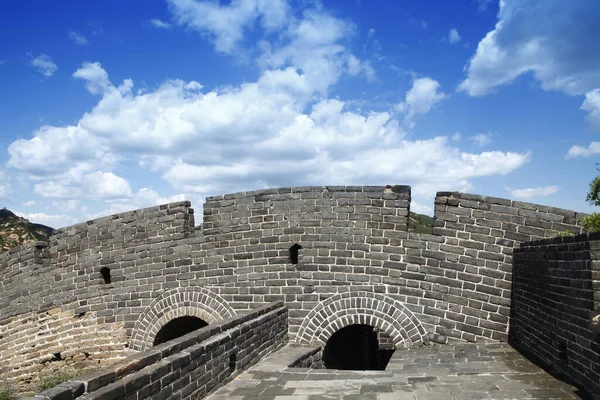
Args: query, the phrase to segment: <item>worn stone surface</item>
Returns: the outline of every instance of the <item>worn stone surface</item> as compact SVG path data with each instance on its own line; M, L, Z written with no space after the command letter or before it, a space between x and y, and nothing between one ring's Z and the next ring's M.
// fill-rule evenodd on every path
M79 398L83 400L132 399L162 399L166 398L189 399L201 398L260 360L276 349L281 348L287 341L287 311L282 302L276 302L243 315L234 317L197 330L175 339L156 346L153 349L138 353L122 361L100 371L86 374L40 393L35 397L57 400Z
M287 347L273 354L208 397L207 400L339 400L361 399L384 400L426 400L499 399L568 399L591 398L572 386L553 377L526 359L507 344L462 344L458 345L435 345L396 351L392 357L386 371L346 371L287 367L290 358L298 356L298 348Z

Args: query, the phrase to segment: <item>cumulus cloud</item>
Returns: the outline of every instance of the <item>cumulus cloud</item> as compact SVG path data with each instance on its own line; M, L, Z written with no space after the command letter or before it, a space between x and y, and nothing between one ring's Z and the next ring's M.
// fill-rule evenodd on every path
M218 2L189 0L168 0L169 6L177 24L199 32L210 37L214 42L217 50L224 53L231 53L243 39L244 31L251 28L257 20L265 30L270 31L280 28L285 22L289 6L285 0L233 0L230 4L222 5Z
M6 197L7 195L11 194L12 190L12 188L10 184L8 183L0 183L0 198Z
M89 43L88 39L84 36L74 31L69 31L68 34L70 39L78 45L82 45L81 46L89 44Z
M453 28L449 31L448 37L448 41L452 44L455 44L461 41L461 37L458 32L457 29Z
M41 196L64 198L130 198L135 197L127 181L108 171L92 172L104 165L118 165L119 161L113 154L126 152L137 158L139 165L149 167L159 160L157 172L179 192L203 195L267 186L378 182L404 182L416 184L429 184L437 190L454 185L468 186L468 180L476 177L509 173L529 161L529 154L494 151L479 153L466 153L451 145L447 136L418 141L409 140L392 112L368 112L363 114L345 109L345 102L335 99L325 99L311 105L306 113L306 102L296 94L305 92L303 75L292 69L266 71L258 81L222 91L203 92L201 85L195 82L168 81L152 92L134 94L132 90L118 90L113 86L105 90L97 106L82 117L77 126L48 127L31 139L14 142L9 149L11 167L41 175L41 169L54 175L33 186ZM422 102L415 94L407 96L408 112L414 115L427 111L435 101ZM69 167L71 158L83 157L91 166ZM95 72L102 82L108 74Z
M473 141L478 145L482 147L488 145L492 142L492 134L488 133L482 133L472 136L468 138Z
M403 102L394 110L358 111L347 102L327 97L329 89L343 76L368 75L368 66L342 43L354 31L351 25L318 10L304 12L301 18L284 23L285 29L276 41L261 44L258 79L235 86L207 89L196 81L168 80L152 90L134 90L134 82L128 79L119 84L111 82L107 71L98 63L85 63L72 75L84 82L88 90L99 97L98 103L74 124L60 127L42 127L29 139L20 139L9 146L9 167L28 176L39 195L64 201L98 198L111 202L101 213L119 212L162 202L256 188L296 185L387 183L399 182L412 184L418 196L433 195L436 190L461 190L470 188L472 178L508 174L529 161L530 154L496 151L462 152L449 137L440 136L423 140L411 140L399 118L407 120L426 113L446 97L437 81L430 78L415 79ZM230 15L232 11L253 16L237 26L241 33L257 21L266 29L280 20L260 0L234 1L227 6L188 0L172 0L171 7L198 7L210 11L208 16L193 15L186 24L209 35L218 47L228 43L236 45L240 39L226 41L216 21L243 18ZM128 175L133 168L142 169L143 174L159 177L179 195L163 196ZM99 216L94 209L87 217ZM143 187L132 187L130 182Z
M91 94L101 94L113 87L109 80L107 72L102 67L100 63L96 62L93 63L85 62L80 69L76 70L73 74L73 77L85 80L86 82L86 87Z
M62 172L66 168L74 163L95 160L99 164L109 168L115 165L117 157L112 154L108 146L102 144L98 136L78 126L55 127L49 126L44 126L34 133L34 137L30 139L20 139L10 144L8 148L10 158L6 166L38 176L46 176Z
M516 189L509 189L510 193L513 198L522 199L531 199L539 197L546 196L553 194L559 191L559 187L551 185L550 186L538 187L534 188Z
M132 192L130 185L124 178L118 176L111 172L91 171L91 168L80 163L77 167L70 168L65 172L43 182L34 185L34 192L40 196L52 198L77 198L100 199L111 199L126 198L131 196Z
M52 206L57 209L66 212L70 212L80 208L81 207L81 203L79 200L75 200L71 199L72 200L60 200L54 201L52 202Z
M600 89L595 89L585 94L585 100L581 107L581 109L588 112L588 121L590 125L593 129L600 130Z
M571 95L582 95L600 86L600 53L595 50L600 39L600 30L597 23L597 17L600 13L600 2L593 0L574 2L558 0L502 0L497 23L494 30L490 32L479 42L476 52L467 65L467 77L458 87L472 96L486 95L494 87L512 82L515 78L524 73L532 72L545 90L559 90Z
M28 219L31 222L45 225L56 229L75 224L77 222L77 219L71 216L63 214L32 213L26 213L18 211L14 213L20 217Z
M168 30L172 28L173 27L170 23L162 21L163 20L157 19L151 19L147 21L152 27L160 29L164 29Z
M316 91L325 96L330 86L336 83L341 76L345 74L353 76L363 74L370 80L374 79L376 73L369 63L360 60L342 44L344 40L354 34L354 25L322 12L312 11L306 11L301 20L291 20L282 36L282 43L273 45L265 42L262 43L262 54L259 59L260 65L264 68L287 68L291 67L301 70L305 86L311 93Z
M40 73L46 77L52 76L58 69L57 65L53 61L51 57L43 53L36 56L34 56L30 53L28 53L31 59L31 65L35 67Z
M572 146L569 150L565 157L567 159L575 158L580 157L588 157L593 155L600 154L600 142L591 142L587 147L576 145Z
M412 120L415 116L429 112L435 105L447 97L447 95L439 90L440 86L439 82L428 77L414 79L412 88L408 91L404 102L400 103L397 107L398 110L405 113L408 121Z

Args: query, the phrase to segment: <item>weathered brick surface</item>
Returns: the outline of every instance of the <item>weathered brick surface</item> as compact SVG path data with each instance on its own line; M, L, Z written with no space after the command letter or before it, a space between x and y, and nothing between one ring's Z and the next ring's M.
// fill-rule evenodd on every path
M509 322L513 248L523 241L552 236L566 229L579 232L576 213L555 208L474 195L440 192L436 198L434 235L406 233L411 188L404 186L330 186L270 189L217 196L206 199L202 228L194 227L194 213L187 201L115 215L62 229L46 243L33 243L0 255L0 359L3 377L23 385L35 383L38 373L25 373L26 368L14 369L12 348L33 348L45 325L33 322L31 333L19 338L7 329L25 317L40 320L49 309L60 308L62 315L53 325L54 332L68 332L76 318L92 318L98 329L110 331L111 343L90 342L73 335L68 347L58 351L88 352L90 361L103 365L147 347L163 324L181 315L192 315L213 323L273 301L284 301L289 309L289 334L293 341L323 343L339 324L370 323L399 347L455 340L507 340ZM26 362L37 365L62 345L59 340L47 343L45 353ZM297 264L291 263L290 247L300 245ZM110 268L112 283L104 283L100 269ZM100 358L102 346L110 346L108 361ZM42 369L50 368L53 363L45 363Z
M105 370L85 375L38 394L36 398L49 400L72 399L160 399L165 398L194 399L202 397L231 380L238 374L287 342L287 309L279 302L262 307L246 315L233 317L198 330L176 339L157 346L150 350L136 354Z
M600 393L600 334L592 329L592 319L600 310L600 234L593 234L542 240L522 244L514 253L514 296L513 303L514 311L511 330L511 338L515 344L533 354L552 368L565 374L594 393Z

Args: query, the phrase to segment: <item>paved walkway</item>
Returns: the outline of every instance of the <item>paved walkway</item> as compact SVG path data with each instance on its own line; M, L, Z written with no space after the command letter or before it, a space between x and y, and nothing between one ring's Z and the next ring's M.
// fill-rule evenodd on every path
M367 400L422 400L497 399L582 399L575 388L554 378L526 359L508 345L495 343L480 345L470 344L429 346L405 350L396 350L385 371L351 371L291 368L286 367L307 349L289 345L268 357L207 398L211 400Z

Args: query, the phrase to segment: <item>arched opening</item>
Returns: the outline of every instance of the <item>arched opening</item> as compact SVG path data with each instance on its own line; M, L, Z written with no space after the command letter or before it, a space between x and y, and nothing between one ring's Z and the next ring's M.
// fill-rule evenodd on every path
M355 370L385 370L386 366L394 351L394 348L380 348L378 337L378 333L372 326L360 324L356 324L347 326L335 332L327 342L323 355L323 361L326 369Z
M208 325L208 323L199 318L191 316L184 316L173 319L163 326L156 335L153 344L155 346L179 337Z

